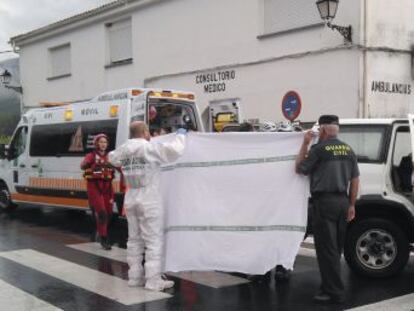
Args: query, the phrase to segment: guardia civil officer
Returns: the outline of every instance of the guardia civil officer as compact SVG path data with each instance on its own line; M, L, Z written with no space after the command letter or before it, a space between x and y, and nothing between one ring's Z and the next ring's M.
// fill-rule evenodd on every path
M356 157L351 147L337 138L339 130L339 121L336 115L321 115L318 122L320 126L318 143L312 146L308 153L308 148L315 134L311 131L306 133L299 153L296 160L296 172L306 175L310 175L310 188L314 204L313 227L315 246L321 277L321 288L314 298L317 303L340 303L344 301L344 285L341 277L340 260L344 244L347 221L353 220L355 216L355 205L359 183L359 171Z

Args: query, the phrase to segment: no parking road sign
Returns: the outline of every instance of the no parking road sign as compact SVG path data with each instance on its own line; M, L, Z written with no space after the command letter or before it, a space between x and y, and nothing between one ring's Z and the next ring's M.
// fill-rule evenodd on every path
M288 91L284 96L282 102L282 110L284 117L290 121L294 121L299 115L301 111L301 100L298 93L294 91Z

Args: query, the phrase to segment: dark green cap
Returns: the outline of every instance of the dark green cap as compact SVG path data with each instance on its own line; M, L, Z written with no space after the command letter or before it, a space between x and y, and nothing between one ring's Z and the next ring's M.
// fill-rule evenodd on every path
M339 120L338 116L334 115L321 115L318 121L319 125L328 124L339 124Z

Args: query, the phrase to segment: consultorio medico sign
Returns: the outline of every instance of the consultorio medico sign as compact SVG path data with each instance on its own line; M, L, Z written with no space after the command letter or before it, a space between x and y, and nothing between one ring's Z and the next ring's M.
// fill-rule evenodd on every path
M195 83L198 85L202 85L203 89L205 93L211 93L222 92L226 91L227 85L230 81L236 80L236 70L224 70L222 71L216 71L205 73L197 74L195 77Z

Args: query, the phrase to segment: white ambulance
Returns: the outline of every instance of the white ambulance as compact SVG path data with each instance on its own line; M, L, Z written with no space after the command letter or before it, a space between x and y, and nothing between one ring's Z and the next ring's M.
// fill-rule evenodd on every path
M0 208L7 209L24 204L71 208L88 208L86 185L80 169L80 163L85 154L93 150L93 137L100 132L108 135L110 142L109 147L110 151L129 139L129 125L131 121L140 120L147 122L151 132L159 131L172 132L183 126L198 131L203 131L198 109L196 107L194 94L188 92L135 88L130 88L104 93L87 102L63 104L52 107L32 109L23 115L8 146L2 145L0 149ZM122 205L122 195L119 191L119 179L114 181L118 210Z

